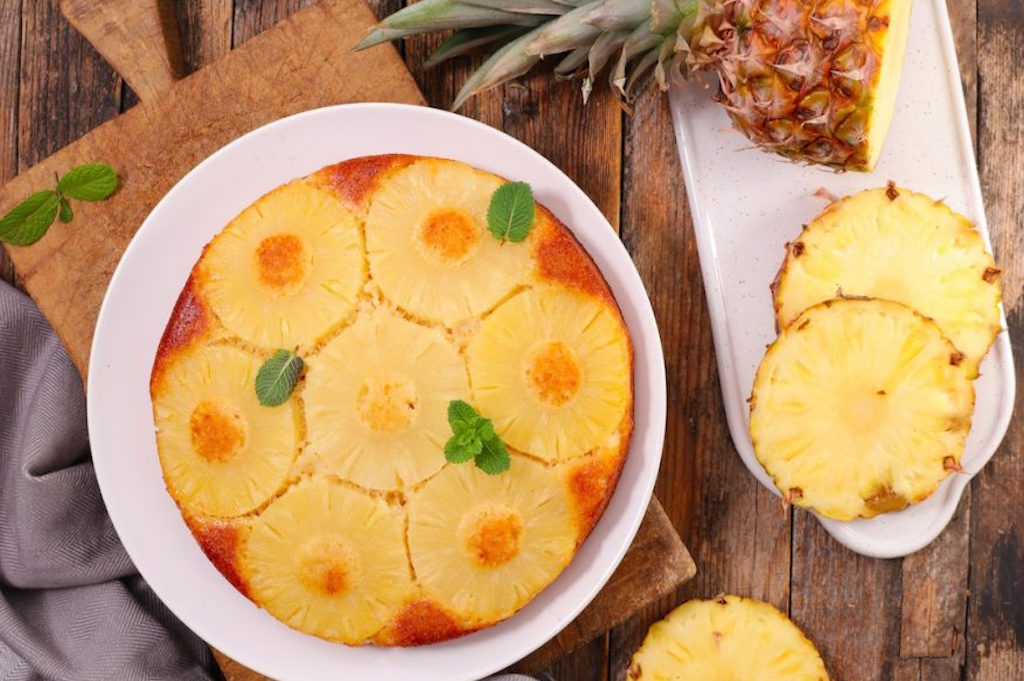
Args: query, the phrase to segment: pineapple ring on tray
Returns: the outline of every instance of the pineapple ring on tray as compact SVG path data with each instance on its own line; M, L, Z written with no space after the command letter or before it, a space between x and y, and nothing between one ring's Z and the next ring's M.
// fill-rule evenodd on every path
M863 191L835 202L805 227L798 239L788 245L786 257L773 288L778 328L786 328L803 310L837 295L868 296L901 302L933 320L964 356L964 366L972 377L977 376L978 366L1001 329L999 305L1001 298L999 271L979 232L967 218L952 211L946 204L890 184L887 188Z
M319 468L368 488L385 490L414 485L437 472L445 463L443 447L451 433L447 420L448 403L469 397L469 387L464 363L456 349L437 329L415 324L383 308L362 310L355 322L310 359L304 396L309 435L308 451L320 461Z
M711 600L691 600L676 608L664 619L652 625L640 648L634 654L627 672L628 681L755 681L828 681L829 677L820 655L813 644L787 616L767 603L731 595L723 595Z
M404 602L415 593L404 545L404 513L384 501L323 478L297 484L263 511L252 526L241 563L241 572L253 599L281 621L298 630L324 638L352 645L363 644L394 616Z
M580 529L572 512L572 501L558 471L516 456L505 474L492 476L471 465L449 466L427 483L410 501L408 538L412 567L427 596L452 613L467 628L476 628L502 620L516 612L554 579L570 561L580 541Z
M505 182L501 178L458 162L436 159L421 159L382 179L370 198L366 222L366 245L371 275L384 294L403 309L418 317L451 326L489 310L526 278L530 262L530 244L496 240L489 234L487 214L492 194Z
M486 317L468 349L469 369L474 395L482 414L493 420L499 436L516 449L552 462L572 458L618 438L631 401L631 349L626 328L615 307L600 299L558 287L540 287L515 295Z
M929 497L951 472L959 470L974 406L974 389L962 356L935 323L899 303L874 299L835 299L811 307L785 328L767 351L756 374L750 405L750 433L756 455L787 502L810 509L832 519L847 520L898 510Z
M199 345L191 348L169 359L153 382L152 390L158 449L167 487L178 504L188 512L223 517L239 516L259 506L272 496L284 482L299 447L299 414L294 399L271 410L260 405L251 385L262 359L235 347L220 345Z
M351 645L410 646L454 638L506 619L529 602L564 570L605 511L623 468L633 427L633 362L631 338L606 281L573 235L522 186L453 161L394 155L351 159L282 186L245 209L204 250L168 322L151 379L159 452L167 484L191 532L217 569L245 596L296 630ZM509 210L505 232L495 228L491 205Z
M355 216L336 195L304 178L290 183L268 193L238 215L208 246L198 265L196 278L200 292L226 329L247 342L263 347L309 347L352 312L365 276L360 232Z

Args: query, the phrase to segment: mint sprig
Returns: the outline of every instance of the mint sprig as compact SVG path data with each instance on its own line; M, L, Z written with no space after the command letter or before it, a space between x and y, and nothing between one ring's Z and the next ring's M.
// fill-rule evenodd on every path
M100 162L78 166L57 180L55 189L42 190L30 196L12 209L0 219L0 241L15 245L29 245L39 240L58 217L64 223L70 222L74 215L68 198L90 201L104 200L115 192L119 182L117 172L112 168Z
M474 459L476 466L489 475L496 475L510 469L510 457L506 447L496 433L492 421L483 417L467 402L460 400L454 400L448 406L448 420L453 434L444 447L445 457L450 463L464 463Z
M501 241L522 242L528 235L533 225L535 214L535 202L530 185L524 182L509 182L498 188L492 195L487 214L488 229L494 237Z
M274 407L283 404L288 400L295 388L305 365L303 360L296 352L283 349L278 349L273 356L264 363L260 368L255 379L255 389L260 405Z

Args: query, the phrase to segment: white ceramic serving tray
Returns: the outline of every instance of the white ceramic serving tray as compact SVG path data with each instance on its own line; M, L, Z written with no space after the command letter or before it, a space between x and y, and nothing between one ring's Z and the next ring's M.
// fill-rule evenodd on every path
M591 601L617 567L646 513L660 462L665 426L665 372L661 344L650 303L630 256L599 210L567 176L529 147L497 130L467 118L434 109L396 104L353 104L313 110L268 124L225 146L193 169L161 200L141 226L118 265L100 311L90 357L87 404L89 432L99 485L114 526L134 563L158 595L183 622L213 646L244 665L280 681L324 681L342 679L366 681L468 681L482 678L520 659L557 634ZM491 628L453 641L413 648L350 647L325 641L289 628L240 595L206 559L186 527L163 482L156 449L148 382L157 345L178 295L204 245L248 204L278 185L345 158L395 152L453 158L532 185L538 200L565 222L594 259L615 294L635 346L635 427L628 458L606 512L567 569L519 613Z
M784 247L827 203L814 192L823 188L837 197L885 184L887 180L944 200L955 210L974 220L988 244L989 236L945 0L916 0L913 6L908 47L892 125L877 169L873 172L837 174L829 170L794 164L754 149L740 133L732 130L723 109L709 100L709 91L695 86L672 91L671 106L696 234L729 428L743 462L764 486L778 492L755 456L748 432L749 411L746 401L765 348L775 337L770 285L783 259ZM905 510L868 520L841 522L819 517L828 532L855 552L876 557L898 557L917 551L935 539L952 518L965 486L996 451L1008 426L1016 389L1008 333L1002 332L981 367L981 376L976 382L976 410L963 461L966 473L949 477L929 500Z

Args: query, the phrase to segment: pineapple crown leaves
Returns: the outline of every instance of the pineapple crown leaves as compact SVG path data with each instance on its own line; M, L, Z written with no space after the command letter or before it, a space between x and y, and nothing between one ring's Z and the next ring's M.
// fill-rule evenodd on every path
M278 349L258 370L255 380L255 390L260 404L264 406L275 407L285 403L291 396L305 367L305 363L296 352L285 349Z
M510 457L506 447L497 435L491 420L483 417L467 402L460 400L453 400L448 406L448 419L453 435L446 443L444 449L446 460L452 463L463 463L474 460L476 466L489 475L497 475L509 469Z
M492 196L487 213L488 230L497 240L518 243L525 240L533 226L535 215L535 202L530 184L523 182L508 182L497 189Z
M711 11L707 0L420 0L393 14L376 25L355 49L363 49L390 40L447 29L456 29L425 62L425 69L478 48L498 48L468 80L456 97L452 109L459 109L471 96L524 74L545 56L568 53L555 70L558 77L582 77L584 100L588 97L597 76L613 61L609 82L629 101L652 76L663 91L687 63L691 38L707 25ZM722 8L741 0L722 0Z
M14 207L0 219L0 240L9 244L25 246L36 242L43 236L58 216L62 223L70 223L74 215L68 198L86 201L97 201L106 199L117 190L119 179L117 173L113 168L101 163L91 163L75 167L57 180L56 187L36 192Z

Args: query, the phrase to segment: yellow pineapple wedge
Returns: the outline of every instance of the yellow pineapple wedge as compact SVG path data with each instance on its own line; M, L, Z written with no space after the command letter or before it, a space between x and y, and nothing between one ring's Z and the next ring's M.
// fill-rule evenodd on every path
M361 238L356 218L337 196L308 179L300 179L277 188L244 210L210 243L197 268L198 286L217 316L229 331L244 340L262 347L308 348L351 312L365 277Z
M381 500L322 477L296 485L264 510L253 524L245 549L241 570L252 598L274 616L297 630L352 645L364 643L379 630L415 592L404 546L404 515Z
M781 612L769 604L731 595L726 595L710 600L692 600L678 607L665 618L651 627L642 645L633 656L627 675L628 681L828 681L829 677L819 653L802 632Z
M369 488L384 490L414 485L438 471L445 463L443 448L451 433L447 420L447 407L452 400L468 399L469 391L465 366L455 347L436 329L415 324L386 309L362 309L355 322L308 361L306 385L303 394L309 433L308 451L321 462L320 469Z
M529 243L500 242L487 231L487 213L491 198L496 189L505 183L501 178L460 163L439 159L425 158L408 165L382 181L371 197L366 222L366 247L372 277L385 296L412 315L449 326L487 311L503 299L527 276L530 257Z
M476 404L482 415L492 420L500 437L513 448L552 461L564 460L587 452L616 436L631 400L631 347L623 322L613 307L603 300L553 285L524 291L505 302L483 321L481 328L468 347L469 370Z
M964 366L972 378L1000 329L1000 272L986 248L983 238L967 218L952 211L946 204L890 184L887 188L867 190L835 202L805 227L798 239L788 245L786 257L773 288L778 327L787 327L802 311L815 304L841 295L878 297L902 303L933 319L964 356Z
M526 604L565 568L577 548L578 529L567 490L558 472L517 455L506 473L491 476L472 465L449 465L410 499L408 540L413 569L426 595L461 618L463 628L470 629L487 625L510 616Z
M236 516L250 511L269 499L281 486L298 451L299 415L294 398L279 407L266 407L259 404L253 383L263 358L230 346L207 345L192 347L173 359L152 387L154 415L159 453L167 487L180 506L191 513L222 517Z
M933 322L896 302L868 299L838 299L813 306L793 321L769 348L757 372L750 404L750 432L757 456L787 501L841 521L871 516L925 500L950 473L959 469L973 410L974 390L961 354Z

